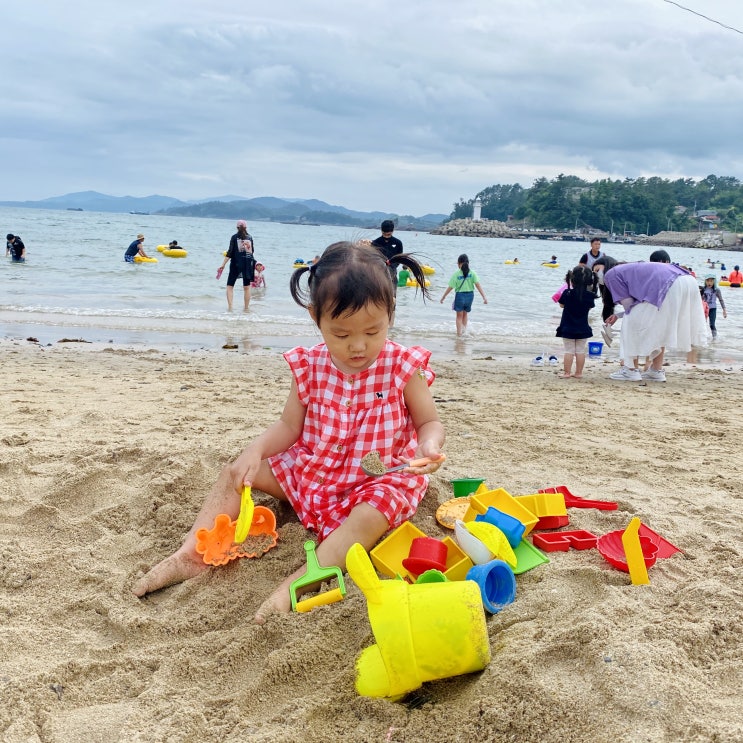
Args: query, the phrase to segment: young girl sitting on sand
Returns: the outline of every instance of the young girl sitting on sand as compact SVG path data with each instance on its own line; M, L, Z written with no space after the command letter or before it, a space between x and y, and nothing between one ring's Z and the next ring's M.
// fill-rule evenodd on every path
M420 347L405 348L387 339L395 305L394 288L389 280L388 264L407 266L426 296L424 275L420 264L407 254L399 254L387 261L377 249L343 241L329 246L317 263L296 269L289 284L293 299L308 310L325 342L311 348L296 347L284 354L292 373L291 388L281 418L245 448L233 463L226 465L206 499L182 546L136 582L132 590L137 597L202 573L208 567L195 549L197 529L212 527L216 514L225 513L236 519L244 484L291 504L304 526L317 534L319 542L316 553L320 566L345 566L346 551L357 541L369 550L386 531L412 517L427 488L427 474L439 469L445 435L429 387L435 376L428 366L430 352ZM379 477L370 477L361 470L360 459L375 449L388 467L425 456L438 461ZM270 613L290 611L290 583L306 571L305 566L288 576L258 610L254 620L262 625ZM306 276L306 289L300 286Z
M582 378L586 355L587 339L594 335L588 320L589 311L595 306L596 277L591 269L584 265L579 265L567 273L565 280L568 288L563 291L558 301L563 310L561 320L555 335L563 338L564 352L562 378ZM572 373L573 358L575 361L575 374Z

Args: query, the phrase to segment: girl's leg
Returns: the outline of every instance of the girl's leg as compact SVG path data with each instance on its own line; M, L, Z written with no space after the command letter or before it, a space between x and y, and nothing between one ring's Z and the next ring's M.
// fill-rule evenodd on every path
M235 520L239 514L241 497L234 487L234 480L230 472L230 464L226 464L223 468L216 482L207 496L195 521L178 550L154 566L143 576L135 582L132 591L138 597L198 575L209 567L195 550L196 542L196 533L201 527L211 529L218 514L225 513ZM255 488L284 501L286 498L268 464L264 459L254 483Z
M250 299L250 287L251 286L248 285L244 286L244 308L246 311L249 307Z
M585 353L577 353L575 357L576 369L574 377L578 379L582 378L583 371L585 363L586 355Z
M717 308L710 308L708 317L710 330L711 330L713 339L717 338L716 320L716 316Z
M456 324L457 336L461 336L464 331L464 326L465 322L464 317L465 313L461 311L456 311Z
M234 286L230 285L227 285L226 290L226 295L228 307L228 310L232 310L233 300Z
M574 355L565 351L563 359L563 377L567 378L571 376L571 373Z
M346 520L317 547L316 552L319 564L323 567L338 566L345 571L346 555L350 547L358 541L367 551L380 539L389 528L389 524L384 516L372 506L366 503L361 503L354 507ZM307 566L303 566L287 577L258 609L255 618L256 624L264 624L268 616L273 613L291 611L290 586L293 581L305 574Z
M469 313L467 311L463 311L462 314L462 333L463 335L466 331L468 322L468 317Z

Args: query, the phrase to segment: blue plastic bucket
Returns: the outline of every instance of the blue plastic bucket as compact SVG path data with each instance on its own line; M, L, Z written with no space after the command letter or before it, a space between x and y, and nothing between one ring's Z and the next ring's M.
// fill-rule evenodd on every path
M476 565L468 571L465 579L475 581L479 586L484 607L489 613L494 614L498 612L505 606L514 601L516 592L516 583L513 571L506 562L497 559L482 565Z
M600 356L602 352L603 344L602 342L588 342L589 356Z

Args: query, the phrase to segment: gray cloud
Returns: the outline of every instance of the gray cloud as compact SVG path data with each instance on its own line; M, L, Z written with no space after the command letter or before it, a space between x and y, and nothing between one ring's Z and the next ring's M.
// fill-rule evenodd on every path
M498 181L530 185L535 177L571 173L591 178L648 175L702 177L710 173L743 177L743 157L739 143L740 101L743 97L743 37L658 0L627 0L613 4L582 0L503 0L375 2L363 6L288 1L267 9L264 4L165 0L149 4L76 2L72 10L36 0L13 10L0 85L5 105L0 147L5 173L0 199L33 199L89 188L117 195L160 193L189 198L228 193L313 197L355 208L418 214L450 210L452 203ZM743 7L735 0L707 0L699 11L743 29Z

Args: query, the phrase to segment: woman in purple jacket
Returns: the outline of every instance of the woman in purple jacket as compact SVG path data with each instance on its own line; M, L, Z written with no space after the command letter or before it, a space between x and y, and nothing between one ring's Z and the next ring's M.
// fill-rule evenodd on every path
M626 364L610 378L625 381L665 381L663 363L666 346L687 353L693 348L706 345L707 339L706 322L696 280L688 271L674 264L658 263L619 263L610 256L602 256L593 265L592 270L597 274L604 305L605 322L612 326L621 314L614 313L614 304L621 304L624 312L620 342L620 356ZM641 375L636 362L641 355L652 362L649 369Z

